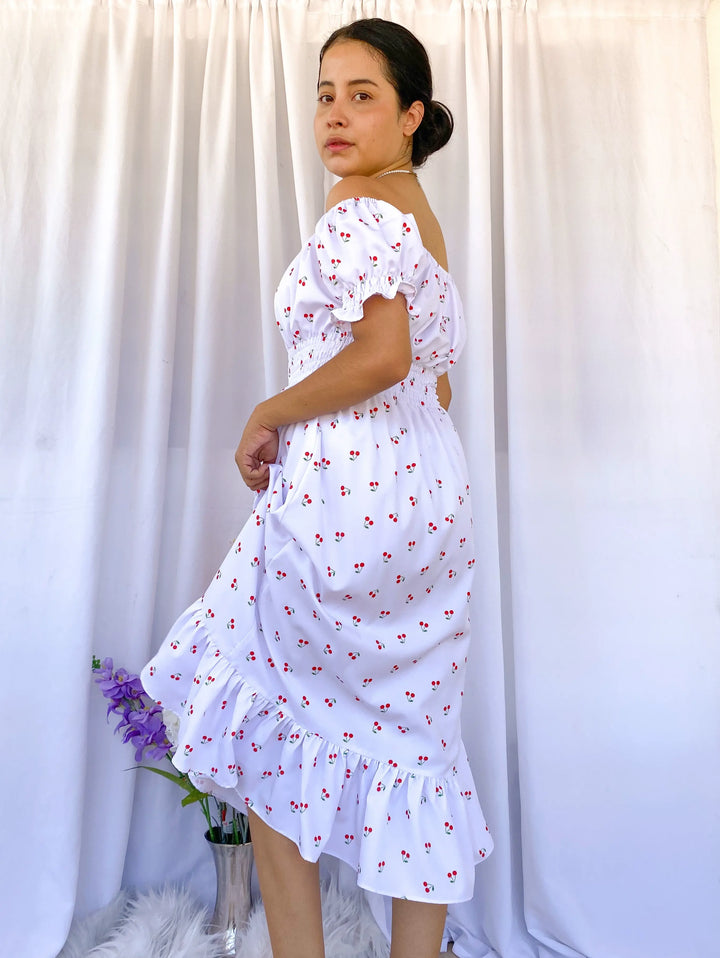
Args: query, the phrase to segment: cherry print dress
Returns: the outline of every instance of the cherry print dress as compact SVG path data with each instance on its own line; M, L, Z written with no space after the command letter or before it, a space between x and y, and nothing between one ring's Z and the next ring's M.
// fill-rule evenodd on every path
M326 213L281 280L275 299L276 318L289 354L289 384L297 382L337 354L352 338L352 323L363 315L363 301L375 294L406 297L414 356L407 379L354 407L281 428L279 461L271 466L269 489L258 494L250 517L202 598L183 614L141 676L146 690L181 719L174 765L190 774L198 786L241 809L248 807L297 844L303 857L314 862L323 851L350 863L362 888L397 897L448 904L472 898L475 868L493 849L461 738L460 715L468 641L468 604L474 560L466 463L454 426L436 398L436 377L451 368L465 340L461 304L453 281L423 246L413 217L380 200L350 199Z

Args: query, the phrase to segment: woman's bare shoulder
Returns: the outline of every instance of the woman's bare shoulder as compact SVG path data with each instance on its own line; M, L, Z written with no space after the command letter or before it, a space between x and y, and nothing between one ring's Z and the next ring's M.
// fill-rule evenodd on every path
M337 182L328 193L326 204L326 212L346 200L356 197L369 197L380 200L384 199L382 188L378 186L375 178L358 175L353 175L344 178Z
M340 179L327 194L326 212L346 201L355 197L368 197L383 201L393 206L405 215L411 214L417 222L423 245L443 268L447 270L447 255L442 230L422 190L414 194L403 184L401 188L388 183L378 183L377 178L355 175Z

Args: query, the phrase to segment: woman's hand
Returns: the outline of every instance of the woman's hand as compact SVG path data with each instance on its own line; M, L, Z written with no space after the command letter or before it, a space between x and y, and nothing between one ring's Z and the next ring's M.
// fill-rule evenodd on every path
M277 429L264 424L256 407L248 421L235 454L235 460L244 482L254 492L266 489L269 483L269 463L274 463L278 454L279 438Z

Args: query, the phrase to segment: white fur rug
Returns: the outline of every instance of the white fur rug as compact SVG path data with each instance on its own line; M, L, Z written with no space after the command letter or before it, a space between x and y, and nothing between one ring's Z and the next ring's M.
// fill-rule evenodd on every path
M160 891L139 894L123 891L105 908L72 925L68 940L57 958L221 958L223 954L221 936L210 936L203 930L210 914L183 889L167 888ZM326 958L388 958L389 945L373 918L362 894L341 892L335 881L322 885L322 903ZM261 902L254 906L247 927L237 944L237 958L272 958L264 911Z

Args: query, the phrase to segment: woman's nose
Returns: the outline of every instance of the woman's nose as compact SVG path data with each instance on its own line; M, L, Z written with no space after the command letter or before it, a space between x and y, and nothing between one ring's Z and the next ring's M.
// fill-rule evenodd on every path
M337 99L333 102L327 117L327 122L329 126L343 126L346 122L346 114L344 109Z

